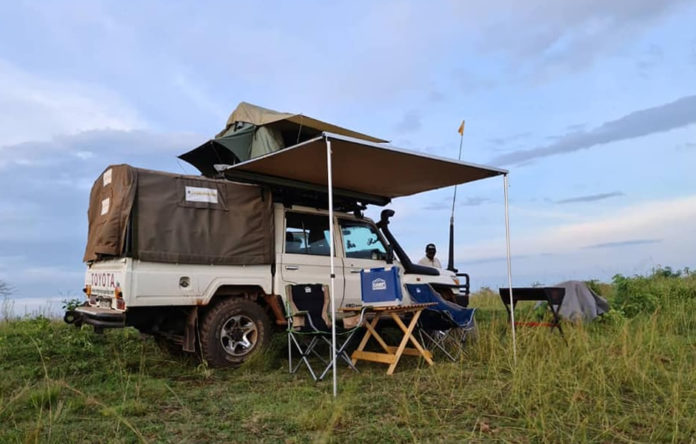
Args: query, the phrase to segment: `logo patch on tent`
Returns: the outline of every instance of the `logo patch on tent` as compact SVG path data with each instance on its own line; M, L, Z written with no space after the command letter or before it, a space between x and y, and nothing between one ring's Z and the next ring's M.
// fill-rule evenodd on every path
M104 172L103 177L103 186L106 186L110 184L112 180L112 170L110 167L108 170Z
M105 198L107 199L103 199L101 203L101 215L104 215L108 213L110 208L110 198Z
M385 280L380 278L378 278L372 281L372 289L373 291L386 290L387 288L387 284Z
M218 204L218 193L216 189L197 187L185 186L186 201L197 202L204 202Z

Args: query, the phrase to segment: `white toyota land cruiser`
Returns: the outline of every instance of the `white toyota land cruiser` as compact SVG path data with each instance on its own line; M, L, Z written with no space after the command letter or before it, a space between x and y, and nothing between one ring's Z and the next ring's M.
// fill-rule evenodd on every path
M338 200L332 221L324 201L303 195L280 197L269 188L195 176L184 176L139 169L124 165L109 166L95 183L90 197L88 241L85 256L87 267L84 290L88 302L65 315L66 322L93 325L97 330L130 326L155 337L160 344L173 352L198 352L213 366L238 365L268 342L273 331L285 323L285 289L287 285L301 283L329 283L329 223L333 224L335 236L335 300L338 307L361 303L360 270L394 265L399 268L402 283L430 283L445 296L464 304L468 301L469 275L421 266L411 262L387 227L392 210L384 210L378 224L366 218L356 204ZM408 292L404 289L404 304L409 302Z

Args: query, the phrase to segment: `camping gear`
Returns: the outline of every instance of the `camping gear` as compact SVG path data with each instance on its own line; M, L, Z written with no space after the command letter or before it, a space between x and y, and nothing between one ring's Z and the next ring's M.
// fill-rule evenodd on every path
M383 268L375 268L360 271L361 281L361 295L363 305L382 306L393 306L400 305L402 301L402 296L401 287L398 274L400 272L398 267L392 266L388 271Z
M386 205L393 198L501 175L503 179L505 210L507 270L509 287L512 288L509 238L508 193L508 170L449 160L394 148L372 142L368 139L336 134L322 129L318 135L301 142L301 132L294 145L245 162L237 163L226 169L215 166L215 156L207 159L192 152L179 157L191 163L202 171L222 171L222 175L231 180L304 190L321 193L325 192L328 197L329 219L333 221L334 213L334 193L341 198L347 197L363 204ZM333 257L333 222L330 227L331 263L331 295L336 294L333 290L335 273ZM516 360L516 342L513 322L512 327L513 356ZM333 392L335 397L337 391L336 374L334 370ZM316 164L326 161L326 170L319 169ZM331 296L332 313L335 313L335 300ZM244 120L230 116L228 128L232 120ZM297 124L297 115L291 123ZM514 322L514 312L511 317Z
M385 364L389 364L387 375L392 375L403 354L411 356L422 356L429 365L433 365L431 352L423 348L414 334L414 330L423 311L434 303L378 307L373 306L357 307L344 307L340 311L355 313L360 310L364 313L372 314L372 319L364 323L366 332L356 350L351 355L352 361L355 365L358 360L363 360ZM402 336L398 346L390 346L377 331L377 325L382 318L389 318L398 326ZM383 352L363 351L370 338L374 338L383 350ZM412 315L407 327L399 315ZM413 347L406 347L410 341Z
M589 288L586 283L581 281L571 280L554 285L554 287L565 288L565 294L563 302L557 314L563 318L575 322L580 321L589 322L610 310L608 301Z
M439 348L452 362L457 360L445 347L446 342L453 343L460 351L469 334L475 331L475 321L474 317L476 309L472 308L465 308L446 300L429 284L405 284L412 300L418 303L433 303L437 304L426 309L421 316L418 324L421 340L424 345L430 344L429 350Z
M300 114L278 112L247 103L241 102L228 118L225 128L212 139L178 157L196 166L206 177L218 177L223 168L277 151L315 137L325 131L373 142L387 142L384 140L350 130ZM220 170L216 169L215 165L219 165Z
M542 301L547 303L547 306L552 315L552 322L514 322L514 325L536 327L549 327L552 329L557 328L562 338L565 339L560 323L559 310L564 301L565 289L560 287L517 287L512 289L512 311L510 305L510 300L508 296L510 292L509 288L499 288L499 293L502 301L510 318L512 318L515 307L518 301Z
M349 137L324 132L318 137L285 149L245 162L237 164L223 171L226 178L235 180L295 187L317 191L326 186L328 196L329 220L333 221L333 203L334 193L340 196L354 196L363 202L385 205L394 197L404 196L496 176L503 175L505 211L507 270L509 286L512 288L511 276L509 214L508 209L508 185L507 170L448 160L385 146ZM333 290L335 273L333 257L333 223L330 223L331 267L331 295L336 294ZM513 358L516 362L516 343L513 310L511 317ZM337 395L337 377L334 363L333 382L333 395ZM326 161L326 171L316 168L317 161ZM335 313L335 299L331 297L332 313ZM512 302L512 289L509 293Z
M83 260L87 262L112 257L130 257L146 261L173 263L231 265L249 265L270 264L275 260L272 199L268 189L254 185L146 170L126 165L111 165L103 172L92 187L88 216L88 240Z
M286 291L287 295L288 343L288 364L290 373L295 373L303 362L314 380L322 380L331 368L337 358L343 359L352 370L357 370L345 350L350 341L362 322L362 310L360 319L355 327L338 333L343 340L334 350L331 339L332 329L328 325L333 323L328 316L329 297L327 288L321 284L299 284L287 286ZM326 365L322 372L317 377L309 359L310 355L315 355ZM315 349L322 341L327 344L332 352L328 363ZM293 344L300 355L300 361L293 367L292 359L293 351Z

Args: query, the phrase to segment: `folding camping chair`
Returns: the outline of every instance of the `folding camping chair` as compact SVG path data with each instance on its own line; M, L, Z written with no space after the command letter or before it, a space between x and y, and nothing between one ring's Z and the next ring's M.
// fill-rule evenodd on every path
M431 352L436 348L440 349L451 361L457 360L445 347L447 342L454 343L459 351L469 336L475 333L475 308L466 308L446 300L429 284L405 284L407 289L413 301L419 303L437 303L424 311L419 320L419 334L422 342Z
M323 379L332 367L335 360L340 357L354 370L358 372L345 350L354 334L362 324L364 310L361 311L356 326L350 329L346 329L337 327L336 338L336 353L327 360L315 349L324 342L331 349L332 345L331 336L331 320L327 309L329 305L329 293L327 287L321 284L299 284L286 286L287 302L286 306L288 325L288 360L290 373L295 373L303 362L315 381ZM326 366L318 378L309 359L311 355L316 356ZM300 356L300 360L294 367L292 362L293 344Z

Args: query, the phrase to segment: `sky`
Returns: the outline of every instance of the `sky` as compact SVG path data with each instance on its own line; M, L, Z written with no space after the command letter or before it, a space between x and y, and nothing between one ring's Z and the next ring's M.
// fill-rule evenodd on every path
M236 104L245 101L280 111L301 113L391 141L392 146L450 158L458 157L460 139L457 128L466 119L461 160L508 168L513 285L551 284L570 279L610 280L614 274L643 274L658 266L696 267L696 32L696 2L675 0L473 1L355 1L231 2L17 1L0 3L0 210L0 279L12 285L16 300L65 300L81 295L88 195L91 185L107 165L119 163L179 173L198 174L193 167L175 158L218 133ZM471 275L473 288L506 284L503 179L493 178L459 187L455 213L455 265ZM421 257L426 243L435 242L442 262L446 262L448 229L453 190L449 188L395 200L389 207L397 211L390 226L413 260ZM381 208L369 208L368 215L377 218Z

